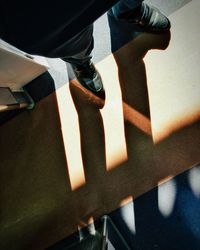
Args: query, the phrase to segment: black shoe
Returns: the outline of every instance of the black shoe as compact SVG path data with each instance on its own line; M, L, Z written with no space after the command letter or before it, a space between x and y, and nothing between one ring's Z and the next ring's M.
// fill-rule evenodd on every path
M105 99L105 93L101 77L99 73L96 69L94 65L91 61L89 61L81 65L77 65L71 64L72 67L76 77L80 84L88 90L90 91L97 96L101 98Z
M171 26L169 19L163 14L162 14L160 10L155 7L150 5L143 2L140 6L138 6L135 10L124 13L120 16L120 19L122 19L130 23L134 24L136 28L140 31L150 32L157 33L165 32L170 30Z

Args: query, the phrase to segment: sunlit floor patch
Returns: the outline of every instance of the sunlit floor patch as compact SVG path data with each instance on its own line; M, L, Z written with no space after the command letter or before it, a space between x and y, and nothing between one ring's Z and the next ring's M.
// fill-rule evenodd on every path
M176 195L176 184L174 180L172 178L171 180L163 184L158 187L158 206L161 213L164 217L169 217L172 212L174 207Z
M127 152L125 136L123 108L122 102L121 91L118 78L117 69L116 64L112 56L107 57L104 61L98 64L97 66L102 73L102 77L106 93L106 99L104 108L101 111L104 127L105 139L106 161L106 167L107 171L108 171L114 168L127 160L128 156L127 157ZM108 64L110 66L108 69Z
M70 93L68 84L65 84L56 91L58 105L60 117L64 145L68 167L69 176L72 190L74 190L85 184L85 177L83 164L81 151L80 140L80 132L77 114Z
M128 204L122 207L121 206L120 212L124 222L126 223L126 225L132 234L135 235L136 233L135 217L134 206L134 202L129 202Z
M190 170L189 173L188 177L191 188L194 194L197 198L200 198L200 167L198 166L199 167L195 167Z
M147 71L147 75L150 101L151 113L152 129L154 142L159 142L175 131L193 123L194 122L200 119L200 100L199 96L200 90L200 73L199 69L200 61L199 53L200 49L199 43L200 37L199 17L200 13L200 3L198 0L194 0L189 3L183 8L180 9L170 16L172 24L170 45L164 53L159 51L150 51L145 60Z

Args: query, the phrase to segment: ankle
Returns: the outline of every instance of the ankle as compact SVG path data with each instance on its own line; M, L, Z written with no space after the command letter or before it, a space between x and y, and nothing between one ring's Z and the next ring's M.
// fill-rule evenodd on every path
M71 63L71 65L73 68L80 69L80 70L84 69L92 64L92 61L90 60L87 61L82 63L76 63L78 64L74 63Z
M138 5L138 6L131 10L128 10L122 13L117 17L120 19L124 19L124 20L137 17L141 15L142 9L142 3Z

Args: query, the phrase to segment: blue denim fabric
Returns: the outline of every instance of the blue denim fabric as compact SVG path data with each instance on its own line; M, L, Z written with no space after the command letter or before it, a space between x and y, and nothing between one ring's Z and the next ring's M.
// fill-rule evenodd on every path
M133 24L129 23L121 18L120 19L120 15L131 10L133 10L139 6L143 1L144 0L121 0L111 8L108 12L108 20L110 29L111 41L111 48L112 52L114 52L136 37L139 33L139 31L135 28Z
M120 1L112 7L112 12L114 16L114 17L118 19L119 16L125 12L132 10L133 10L144 1L142 0L122 0Z

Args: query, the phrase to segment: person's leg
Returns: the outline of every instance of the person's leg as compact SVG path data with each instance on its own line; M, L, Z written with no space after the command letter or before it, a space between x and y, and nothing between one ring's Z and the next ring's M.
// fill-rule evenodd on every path
M60 57L64 61L71 64L76 77L81 85L96 95L103 98L105 97L104 89L100 74L99 74L91 60L92 56L92 51L94 46L93 33L93 25L90 25L83 30L72 38L64 43L49 54L49 57Z
M119 20L126 21L133 24L135 29L139 31L154 32L159 32L168 31L171 27L169 19L156 8L155 7L144 2L144 0L122 0L117 3L117 4L113 6L110 12L115 18Z
M92 56L91 51L92 53L93 45L93 37L92 40L92 44L90 45L84 50L71 57L68 57L60 58L66 62L70 63L74 72L74 73L80 84L93 93L98 96L104 99L105 97L104 89L101 77L99 73L96 69L94 65L91 60Z
M78 54L68 59L69 58L61 58L65 61L70 63L74 72L75 75L81 85L99 97L105 99L105 93L101 77L91 60L91 54L87 55L86 57L84 52L84 58L83 56L82 58L83 52L82 52Z
M84 65L82 64L86 63L92 59L93 42L93 37L92 40L90 44L89 43L88 47L78 53L74 54L76 55L63 57L61 59L64 61L74 65Z
M63 60L73 65L82 65L88 62L92 59L92 51L94 47L93 28L93 24L92 24L76 35L69 41L68 40L66 45L64 45L64 49L63 54L66 56L59 57Z
M46 56L52 58L60 58L65 61L71 63L78 64L82 64L88 61L92 58L91 52L92 52L94 46L93 37L93 25L89 25L89 26L85 28L80 32L74 36L70 39L64 41L64 37L60 38L63 40L62 44L58 47L56 47L52 50L47 53Z

